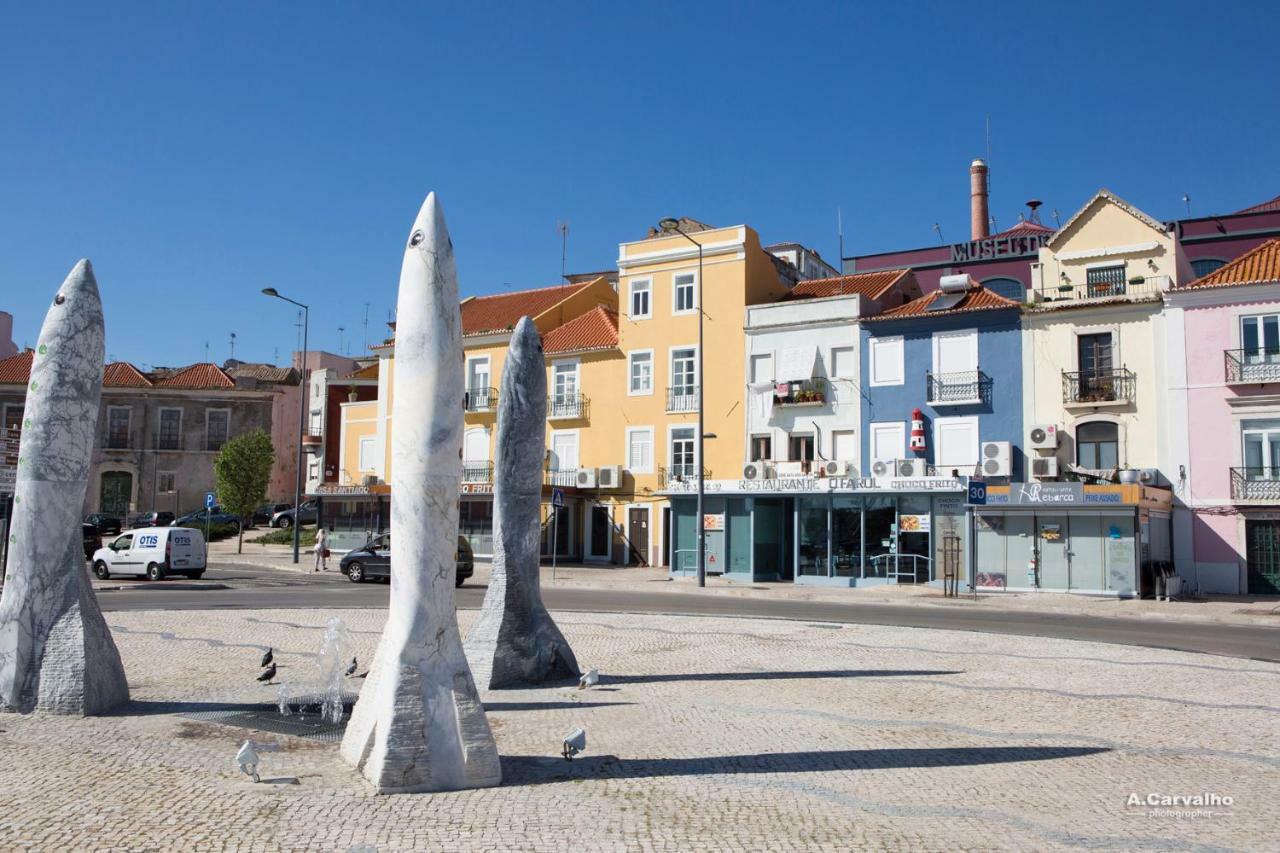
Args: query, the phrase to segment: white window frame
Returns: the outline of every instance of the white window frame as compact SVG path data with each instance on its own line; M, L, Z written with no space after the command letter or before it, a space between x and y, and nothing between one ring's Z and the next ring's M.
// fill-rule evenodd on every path
M702 466L698 457L698 430L696 424L668 424L666 446L665 446L667 466L669 470L674 466L672 450L672 443L674 439L674 430L690 430L693 434L693 451L695 471L701 470Z
M674 380L675 352L685 350L692 352L693 374L692 388L697 389L702 381L698 371L698 348L696 344L684 344L669 347L668 354L667 388L675 388Z
M574 399L581 390L580 376L581 362L580 358L569 358L565 359L559 359L551 362L551 372L550 395L553 400L558 399L555 380L559 369L566 366L572 367L573 383L573 391Z
M831 438L830 459L839 461L855 462L858 454L856 430L850 429L831 430ZM846 434L849 438L849 442L853 452L847 457L843 457L839 455L837 448L837 436L845 436Z
M640 349L629 351L627 355L627 374L626 379L628 392L628 396L652 396L654 392L654 381L656 374L656 355L654 349ZM649 366L648 388L637 390L632 387L632 379L634 358L639 355L647 355Z
M881 336L870 338L868 347L869 353L869 371L868 378L870 387L879 387L900 386L905 384L905 373L904 358L905 344L903 335ZM896 380L877 381L878 366L887 355L877 355L882 349L886 349L892 346L896 346Z
M207 452L217 452L210 449L210 414L217 412L225 412L227 417L227 431L226 436L223 442L223 447L231 438L231 408L206 408L205 413L204 446L203 449Z
M133 406L107 405L107 413L105 443L108 449L131 449L132 445L132 422ZM125 434L125 444L121 447L114 447L111 442L111 427L112 413L117 411L125 411L128 415Z
M934 375L949 373L976 372L979 368L978 345L978 330L974 328L934 332L931 337L932 355L932 368ZM942 339L959 337L971 338L973 342L973 366L960 369L951 369L941 364L940 356Z
M653 304L653 282L651 277L632 279L628 281L627 296L628 318L632 320L643 320L652 318ZM635 293L642 285L647 295L646 300L647 312L642 314L634 314L635 302Z
M952 469L961 469L961 474L974 471L974 466L978 465L981 452L981 444L979 418L975 414L966 416L936 417L933 420L933 457L935 466L941 471L945 468L948 473ZM951 462L943 462L941 453L943 446L941 438L943 428L949 426L962 426L968 427L974 438L974 444L972 448L972 459L961 463Z
M377 438L373 435L368 436L361 436L358 445L358 470L362 473L372 472L376 471L377 465ZM368 461L373 464L367 466L364 464L366 460L366 448L368 448Z
M633 474L654 474L655 466L654 428L650 426L625 427L626 468ZM632 457L632 440L634 435L648 435L649 457L646 466L638 467L631 467Z
M696 271L678 271L671 274L671 310L672 316L680 316L696 314L699 307L698 302L698 279ZM690 281L692 307L683 310L677 308L677 292L680 287L677 283L677 279L688 277Z
M776 371L775 362L775 355L773 351L765 352L751 353L748 360L748 369L750 372L750 380L752 383L775 382ZM765 378L758 376L756 372L756 366L757 360L767 361L769 377Z
M828 378L835 379L846 379L857 380L856 372L857 348L853 346L832 346L829 353ZM854 371L845 376L837 372L837 353L847 354L849 366Z
M493 383L493 369L492 360L490 355L482 355L478 356L467 356L465 360L465 370L464 374L465 390L471 390L473 386L471 385L473 365L480 363L484 363L487 369L488 380L486 385L479 387L490 388L495 387Z
M575 456L576 456L575 465L571 468L561 468L551 469L562 472L572 470L576 471L583 467L581 453L582 449L580 437L581 430L577 428L572 429L558 430L550 431L547 446L554 454L555 440L558 436L572 436L574 440Z
M890 428L897 433L897 443L903 454L907 451L906 438L906 421L890 421L888 422L871 422L868 426L868 449L871 462L878 461L905 458L904 455L887 456L875 453L878 445L877 436L880 432L887 432Z
M463 455L463 462L488 462L493 461L491 457L491 441L490 430L486 427L472 427L464 430ZM484 437L484 444L485 448L483 457L477 458L467 457L466 453L466 449L468 445L468 438L478 433Z

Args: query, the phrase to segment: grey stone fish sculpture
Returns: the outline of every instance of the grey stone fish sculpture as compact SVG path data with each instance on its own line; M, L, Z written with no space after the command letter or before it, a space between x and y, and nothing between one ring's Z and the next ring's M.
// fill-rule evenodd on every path
M391 459L391 588L387 620L369 672L342 741L341 754L382 793L452 790L493 786L502 780L496 745L465 657L456 618L454 588L463 427L463 357L458 288L453 249L435 193L428 195L414 223L404 254L398 293Z
M69 715L96 715L128 701L128 686L120 657L93 592L82 550L81 518L100 403L104 356L104 318L96 281L89 260L80 260L61 285L43 323L32 364L22 426L9 547L9 567L0 604L0 708L26 713L36 710Z
M576 678L581 674L572 650L541 601L539 567L540 509L545 442L546 390L545 361L539 334L531 319L524 316L515 327L506 356L498 399L494 500L494 547L490 580L482 610L464 645L477 682L488 689L514 688Z

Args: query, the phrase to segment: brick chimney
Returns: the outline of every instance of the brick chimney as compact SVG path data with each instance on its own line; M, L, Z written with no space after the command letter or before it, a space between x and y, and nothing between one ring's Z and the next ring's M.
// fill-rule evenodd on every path
M980 240L989 236L988 174L988 167L984 160L976 159L972 163L970 168L971 186L971 240Z

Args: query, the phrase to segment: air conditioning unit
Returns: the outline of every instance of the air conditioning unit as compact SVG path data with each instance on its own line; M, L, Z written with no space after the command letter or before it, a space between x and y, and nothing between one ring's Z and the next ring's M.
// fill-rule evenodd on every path
M595 488L597 485L597 472L595 468L581 468L576 472L574 485L579 488Z
M597 469L597 478L600 489L617 489L621 487L621 466L615 465L602 466Z
M362 485L366 487L374 486L379 484L379 479L376 475L370 474L362 476Z
M1028 436L1028 445L1030 449L1041 450L1056 450L1058 446L1058 430L1055 424L1036 424L1031 427Z
M923 459L900 459L895 461L894 467L896 476L902 478L916 478L926 476L927 467Z
M872 465L871 470L873 477L880 478L891 477L895 475L895 462L892 460L875 460Z
M744 464L742 471L742 479L747 480L762 480L775 478L777 475L776 469L771 465L763 461L755 461Z
M1160 476L1158 469L1152 468L1145 468L1139 470L1139 482L1144 485L1154 486L1159 485Z
M1012 454L1011 443L1007 441L981 442L980 465L981 476L1002 477L1009 477L1012 469Z
M845 460L828 460L822 462L819 470L822 475L830 477L843 476L849 475L853 469L853 462Z
M1043 457L1031 459L1032 475L1037 478L1056 478L1059 474L1059 460L1055 457Z
M780 462L776 464L776 471L778 476L803 476L805 472L804 467L804 463L799 461L791 462Z

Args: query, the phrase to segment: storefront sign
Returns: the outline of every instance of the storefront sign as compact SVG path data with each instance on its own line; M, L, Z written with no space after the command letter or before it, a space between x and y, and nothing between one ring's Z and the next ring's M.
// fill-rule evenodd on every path
M313 494L321 496L336 496L355 497L381 495L386 495L390 493L390 487L386 485L377 485L371 486L353 485L323 484L317 487Z
M1086 490L1083 484L1071 482L1048 482L1044 483L1013 483L1004 491L997 492L989 490L986 497L986 506L1071 506L1075 505L1124 504L1123 495L1118 491L1106 491Z
M819 493L846 492L869 493L902 492L964 492L964 484L958 479L949 477L890 478L852 477L782 477L760 480L706 480L705 488L706 493ZM697 492L697 480L669 484L663 491L669 494L691 494Z
M489 495L493 494L493 483L462 483L460 487L461 493L465 495Z
M953 263L1029 256L1038 254L1039 247L1047 244L1053 234L1037 234L991 239L976 240L951 245L951 259Z
M899 533L931 533L931 516L928 514L901 514L899 517Z
M714 514L704 513L703 518L703 527L704 531L724 531L725 527L725 513Z

